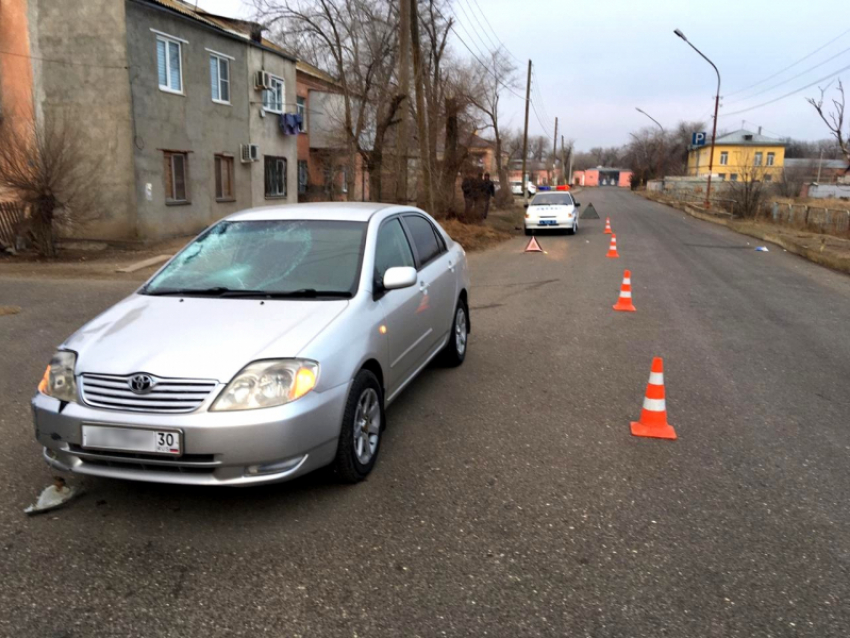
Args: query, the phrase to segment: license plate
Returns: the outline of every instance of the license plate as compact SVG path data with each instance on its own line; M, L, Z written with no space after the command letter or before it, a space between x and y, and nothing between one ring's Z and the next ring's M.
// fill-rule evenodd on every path
M151 454L158 454L176 457L182 455L182 436L179 431L169 430L158 430L92 425L82 425L82 448Z
M540 220L538 225L545 226L550 226L557 225L557 220Z

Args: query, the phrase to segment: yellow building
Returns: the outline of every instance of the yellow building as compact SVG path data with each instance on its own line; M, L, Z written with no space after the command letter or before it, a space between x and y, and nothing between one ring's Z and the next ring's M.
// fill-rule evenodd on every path
M783 141L762 135L761 130L757 133L742 129L716 138L714 151L712 175L721 181L755 180L768 182L773 181L780 181L784 165L785 145ZM707 145L698 147L690 147L688 157L688 175L701 176L708 175L711 146Z

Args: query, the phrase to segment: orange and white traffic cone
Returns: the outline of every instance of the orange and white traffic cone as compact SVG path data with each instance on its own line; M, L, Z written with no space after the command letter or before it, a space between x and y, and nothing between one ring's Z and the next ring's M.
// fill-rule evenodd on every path
M613 232L611 228L610 222L610 218L606 217L606 221L605 225L604 234L612 234Z
M612 234L611 240L608 252L605 257L612 258L619 258L619 253L618 255L617 248L616 235Z
M635 436L676 440L677 436L672 426L667 423L667 419L663 370L663 361L659 356L653 359L648 385L641 414L640 421L631 423L631 433Z
M625 270L618 302L612 307L616 311L636 312L636 309L632 302L631 281L631 274L629 270Z

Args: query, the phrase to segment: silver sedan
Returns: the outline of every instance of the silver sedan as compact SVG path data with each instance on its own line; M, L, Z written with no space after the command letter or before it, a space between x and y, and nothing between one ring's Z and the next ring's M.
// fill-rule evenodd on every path
M375 204L324 203L257 208L237 213L211 226L171 260L140 289L81 328L61 345L49 364L32 401L36 436L51 467L90 475L157 482L205 485L247 485L287 480L330 464L347 483L361 480L374 468L386 422L385 409L435 356L455 367L466 357L469 329L469 276L465 253L428 214L415 208Z

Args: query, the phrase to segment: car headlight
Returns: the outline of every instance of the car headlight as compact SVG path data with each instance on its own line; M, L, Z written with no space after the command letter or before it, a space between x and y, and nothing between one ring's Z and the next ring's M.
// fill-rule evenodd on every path
M273 407L285 404L298 399L313 390L317 381L319 366L315 361L292 359L268 360L251 363L235 376L212 405L211 411L233 411Z
M58 351L52 358L38 387L39 392L43 394L65 402L77 402L77 389L75 375L76 353L68 351Z

